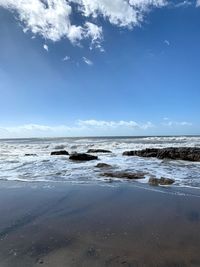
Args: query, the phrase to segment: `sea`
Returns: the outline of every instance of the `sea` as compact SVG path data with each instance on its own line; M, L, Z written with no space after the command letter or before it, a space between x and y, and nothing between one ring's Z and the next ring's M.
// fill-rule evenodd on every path
M112 182L117 183L125 183L130 181L123 179L111 179L102 175L105 170L94 167L100 162L109 164L113 166L112 171L145 172L146 174L144 179L130 182L147 184L150 176L171 178L176 180L173 186L180 187L188 187L200 189L200 162L192 162L177 160L161 160L154 158L128 157L121 154L128 150L138 150L148 148L181 147L200 147L200 136L152 136L148 137L114 137L68 138L41 138L19 139L0 139L0 180L7 181L16 181L29 183L44 182L51 184L60 182L64 183L83 184L99 184L106 185ZM98 160L80 163L69 160L69 156L51 156L50 153L57 150L66 150L70 153L77 152L87 152L88 149L104 149L112 151L112 153L98 154ZM37 154L30 156L25 156L25 154Z

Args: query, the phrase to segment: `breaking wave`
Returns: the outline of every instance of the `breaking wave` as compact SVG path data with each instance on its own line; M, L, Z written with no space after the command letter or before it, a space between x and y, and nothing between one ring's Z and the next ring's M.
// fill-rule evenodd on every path
M83 183L104 183L110 180L101 176L102 171L94 167L98 162L102 162L110 164L114 167L114 170L133 171L142 171L147 173L146 178L139 181L141 183L147 183L150 176L174 178L176 181L174 186L200 188L200 163L170 160L161 160L153 158L125 157L121 154L126 150L137 150L147 148L180 147L200 147L200 137L196 136L187 137L186 136L172 137L124 137L80 138L69 138L25 139L14 139L0 140L0 180L9 180L29 182L60 182ZM98 149L104 149L111 150L112 154L98 154L99 160L83 163L76 163L69 160L67 156L50 156L51 151L62 149L66 149L69 153L74 152L86 152L89 148ZM25 154L34 154L31 156L25 156ZM119 178L117 181L121 181Z

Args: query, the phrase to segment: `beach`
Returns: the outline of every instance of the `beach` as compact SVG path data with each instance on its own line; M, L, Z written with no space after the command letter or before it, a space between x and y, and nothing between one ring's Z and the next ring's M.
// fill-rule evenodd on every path
M45 183L30 183L1 181L0 188L0 267L25 267L46 266L50 267L83 266L126 266L171 267L200 266L200 256L199 252L200 242L200 211L199 207L200 195L198 190L182 188L178 190L171 187L153 187L146 185L138 186L137 182L113 185L75 184L60 183L52 185Z
M0 206L0 267L200 267L200 61L200 0L0 0Z
M199 249L200 245L200 198L199 159L192 161L174 159L174 154L182 157L199 157L200 136L180 137L173 137L123 137L77 138L13 139L1 140L0 147L0 267L33 267L37 266L56 267L102 267L106 266L153 267L200 267Z

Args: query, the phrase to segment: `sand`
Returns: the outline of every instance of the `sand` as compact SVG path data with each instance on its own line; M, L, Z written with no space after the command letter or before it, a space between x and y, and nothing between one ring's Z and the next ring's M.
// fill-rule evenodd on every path
M33 267L37 266L54 267L73 267L77 266L86 267L120 266L143 267L171 267L200 266L200 194L198 190L176 189L172 187L164 188L154 188L147 185L138 186L135 182L101 186L97 185L83 185L57 184L51 185L39 183L27 183L1 182L0 187L0 267Z

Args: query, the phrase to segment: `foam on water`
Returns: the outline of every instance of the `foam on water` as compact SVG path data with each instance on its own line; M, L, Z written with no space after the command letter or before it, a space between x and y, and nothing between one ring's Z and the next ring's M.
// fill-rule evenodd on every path
M99 161L113 165L114 170L133 171L142 171L147 173L146 178L139 181L141 183L147 183L150 176L174 178L176 181L175 186L200 188L200 163L187 162L183 161L161 160L153 158L126 157L121 154L126 150L135 150L147 148L180 147L188 147L192 146L200 147L200 137L183 137L122 137L116 138L112 137L106 138L70 138L40 139L0 140L0 180L10 180L31 182L35 181L50 182L96 183L104 183L110 179L101 176L103 171L94 167ZM64 149L70 152L85 152L91 148L95 148L111 150L114 153L108 154L99 154L99 160L95 161L80 163L70 161L67 156L50 156L50 152L55 150ZM37 156L25 156L25 154L37 154ZM121 181L119 178L115 181Z

